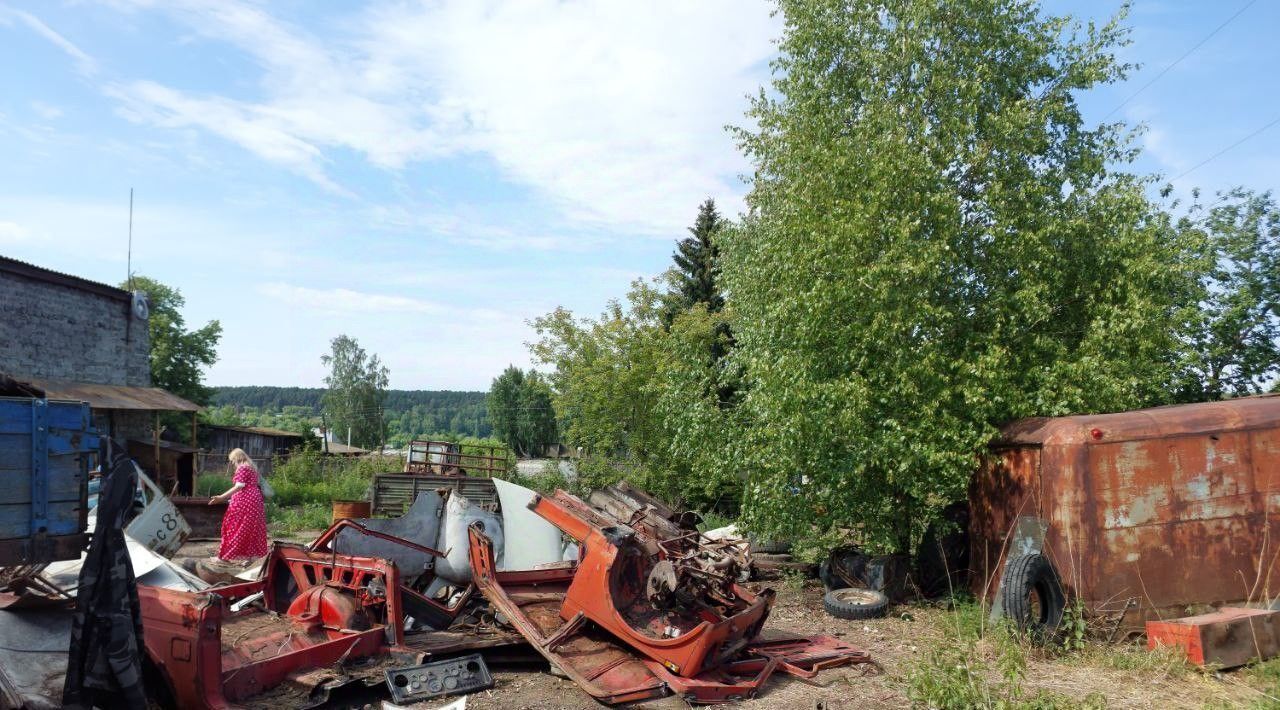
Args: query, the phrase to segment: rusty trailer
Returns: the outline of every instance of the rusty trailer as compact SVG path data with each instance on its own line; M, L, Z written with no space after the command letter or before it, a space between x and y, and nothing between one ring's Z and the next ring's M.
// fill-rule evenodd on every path
M994 602L995 610L1024 592L1042 607L1055 579L1067 598L1079 599L1088 614L1108 620L1114 633L1142 631L1144 621L1202 612L1219 605L1269 601L1280 594L1280 572L1276 568L1280 542L1280 396L1258 396L1218 402L1172 406L1121 413L1021 420L1005 427L970 487L971 581L975 594Z

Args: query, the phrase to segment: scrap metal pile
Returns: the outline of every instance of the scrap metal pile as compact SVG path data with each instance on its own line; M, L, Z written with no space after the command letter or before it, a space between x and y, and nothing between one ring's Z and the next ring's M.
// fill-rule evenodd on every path
M421 492L400 518L340 519L310 545L276 542L260 567L210 587L165 559L165 567L181 584L137 583L149 694L161 705L181 708L310 707L328 702L334 692L385 685L398 701L413 701L493 687L485 659L530 657L530 648L599 701L610 705L676 694L692 703L719 703L752 697L778 672L808 679L829 666L871 662L866 652L830 637L767 636L761 633L775 596L772 590L753 591L744 585L751 565L745 542L709 539L696 530L697 516L679 513L626 483L591 494L589 503L561 490L548 496L493 478L491 503L472 502L457 488Z
M688 516L679 516L652 497L624 483L592 494L591 505L564 491L534 498L528 507L581 545L580 559L536 570L502 571L495 566L491 541L480 529L471 529L471 560L475 581L485 595L538 651L596 699L609 704L636 701L676 693L691 703L718 703L753 697L775 671L810 679L825 667L870 662L868 653L828 636L764 638L760 634L775 596L772 589L754 593L737 581L746 563L738 546L708 541L697 532Z
M717 703L752 697L776 671L811 679L822 667L869 662L868 654L833 638L761 637L774 594L770 589L754 593L740 583L749 564L743 545L707 540L692 526L696 518L679 514L627 484L594 493L589 504L561 490L548 497L499 481L500 498L511 507L500 515L468 504L458 495L421 494L402 519L340 520L309 546L276 543L256 579L193 592L144 587L140 589L146 650L163 674L174 703L182 707L288 704L303 707L324 702L332 691L349 684L387 684L397 698L421 698L473 690L492 681L481 656L438 661L451 655L530 646L600 702L612 704L678 694L693 703ZM448 568L461 554L469 568L464 578ZM544 540L540 564L527 542ZM501 548L524 568L506 569ZM429 660L442 665L435 669L420 665Z

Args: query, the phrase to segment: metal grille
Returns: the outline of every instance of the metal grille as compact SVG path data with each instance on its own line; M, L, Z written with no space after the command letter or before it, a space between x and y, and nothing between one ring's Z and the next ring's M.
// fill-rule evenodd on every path
M390 517L403 515L411 503L423 492L448 489L463 496L472 503L490 511L495 511L498 506L497 493L491 478L423 475L395 473L374 475L372 510L375 517Z

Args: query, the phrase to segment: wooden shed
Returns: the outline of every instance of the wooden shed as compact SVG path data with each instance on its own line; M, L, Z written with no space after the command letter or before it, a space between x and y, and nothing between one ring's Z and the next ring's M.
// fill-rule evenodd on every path
M127 442L129 455L135 459L139 465L151 473L156 484L168 495L190 496L194 494L195 486L197 448L168 440L146 441L133 439Z
M211 425L206 427L210 466L225 466L226 455L235 449L240 448L253 459L260 472L266 475L270 473L273 457L285 457L293 450L303 445L304 437L300 433L265 427L234 426L226 425Z

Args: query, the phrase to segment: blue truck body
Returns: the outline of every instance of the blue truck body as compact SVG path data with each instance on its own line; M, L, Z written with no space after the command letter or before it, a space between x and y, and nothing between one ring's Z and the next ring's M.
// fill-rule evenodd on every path
M26 397L0 397L0 567L37 564L77 558L87 543L87 502L89 469L98 454L99 438L92 426L89 406L82 402L51 401Z

